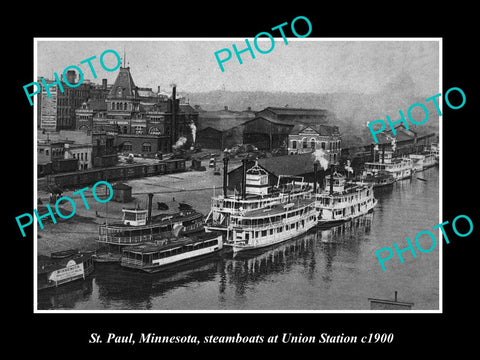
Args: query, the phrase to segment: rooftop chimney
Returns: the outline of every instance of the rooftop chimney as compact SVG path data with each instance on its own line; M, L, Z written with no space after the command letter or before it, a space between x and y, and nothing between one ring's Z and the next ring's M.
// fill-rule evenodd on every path
M66 79L65 81L72 85L75 84L76 74L74 70L68 70L66 75Z
M102 79L102 89L105 90L107 89L107 79Z
M224 110L227 111L228 111L228 106L224 106Z

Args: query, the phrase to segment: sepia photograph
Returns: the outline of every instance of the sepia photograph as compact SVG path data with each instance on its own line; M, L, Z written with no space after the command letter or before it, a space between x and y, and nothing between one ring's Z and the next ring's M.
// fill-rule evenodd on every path
M298 19L297 34L287 34L288 41L276 32L253 38L53 38L34 38L34 80L24 86L25 106L34 108L34 210L15 217L19 238L31 231L34 239L34 313L78 312L337 313L438 313L442 311L442 228L442 127L440 121L445 100L450 109L460 108L466 95L459 87L442 88L442 38L331 38L309 37ZM467 233L466 220L458 218L456 232Z

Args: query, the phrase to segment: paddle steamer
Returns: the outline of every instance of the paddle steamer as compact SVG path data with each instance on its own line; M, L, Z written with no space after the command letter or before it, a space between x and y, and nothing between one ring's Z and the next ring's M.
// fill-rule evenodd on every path
M179 212L167 214L151 215L153 194L149 194L148 209L122 209L123 214L121 223L104 224L99 226L99 236L97 242L104 247L94 257L96 262L116 262L120 261L122 251L125 246L130 246L170 237L186 236L204 231L204 215L188 207L182 207Z
M269 176L267 172L257 164L247 170L245 161L243 166L242 185L239 193L227 194L227 185L228 159L224 159L224 165L223 194L213 196L211 202L211 210L207 216L205 222L205 229L208 231L219 231L224 235L225 243L228 244L234 240L232 218L235 217L235 220L251 211L266 209L270 209L277 205L281 206L290 203L295 203L299 200L311 198L313 189L311 184L304 182L303 177L285 176L280 175L275 186L269 186Z
M372 211L376 205L377 201L374 196L373 188L373 184L367 184L351 182L347 182L345 176L333 171L333 165L330 171L330 175L325 176L325 187L316 193L316 207L319 212L318 223L322 226L329 224L339 223L350 220L354 218Z
M381 161L375 162L366 162L364 165L365 171L367 175L369 174L375 176L381 172L386 172L393 176L394 180L396 181L408 178L410 178L412 174L412 159L407 157L400 157L402 158L393 157L393 151L384 151L382 155Z

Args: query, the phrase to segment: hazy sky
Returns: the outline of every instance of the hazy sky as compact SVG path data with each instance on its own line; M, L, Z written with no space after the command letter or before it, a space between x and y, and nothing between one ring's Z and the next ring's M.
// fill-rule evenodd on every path
M439 89L439 41L434 39L420 40L413 38L406 41L391 39L376 41L366 39L362 41L317 39L307 38L302 39L288 38L288 45L280 38L276 38L274 50L267 54L261 54L253 47L253 39L249 39L256 56L253 60L248 52L242 54L243 64L239 64L232 49L232 43L236 44L239 50L246 48L244 39L188 40L174 39L153 41L149 39L140 40L133 38L121 41L98 40L69 38L62 41L45 39L37 39L37 76L52 78L55 71L60 76L64 68L70 65L80 66L84 72L85 78L100 83L102 78L107 78L109 83L113 83L119 70L109 73L101 67L99 61L100 54L109 48L118 52L122 58L126 53L126 60L136 85L142 87L150 87L156 90L158 85L169 92L170 84L175 83L179 92L196 92L223 89L235 91L273 91L325 93L334 92L374 93L382 90L384 85L401 74L409 76L415 81L415 93L419 95L432 95ZM213 52L229 47L232 52L232 58L224 64L225 72L221 72ZM79 65L81 61L94 55L98 57L92 61L99 79L94 80L87 64ZM269 49L270 41L266 37L266 43L258 42L261 49ZM115 63L113 55L109 54L104 58L110 65Z

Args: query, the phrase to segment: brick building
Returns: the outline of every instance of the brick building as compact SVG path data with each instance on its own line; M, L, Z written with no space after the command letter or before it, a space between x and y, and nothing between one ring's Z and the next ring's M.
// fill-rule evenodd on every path
M332 126L321 124L303 125L305 124L297 124L292 129L288 137L288 154L300 154L314 151L320 149L324 152L324 157L329 163L333 164L337 163L341 155L341 137L337 126Z
M108 90L106 79L103 79L102 85L97 85L85 80L79 85L75 87L70 87L61 79L62 92L58 84L49 87L50 96L43 86L41 93L37 96L38 106L37 111L38 119L37 124L38 128L48 131L57 131L67 129L76 129L76 115L75 110L81 106L84 102L91 98L105 98ZM76 84L76 74L74 70L69 70L66 75L68 84ZM45 80L47 84L52 84L53 80Z
M164 153L170 152L172 148L181 137L186 138L186 145L192 145L198 123L198 112L188 104L183 104L176 97L176 90L174 86L171 98L159 91L155 93L149 88L137 87L134 82L129 67L120 67L118 75L108 94L105 99L97 99L83 102L76 112L77 129L85 131L104 131L107 135L115 135L115 145L120 152L129 152L137 154L154 154L159 152Z

